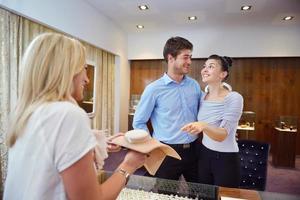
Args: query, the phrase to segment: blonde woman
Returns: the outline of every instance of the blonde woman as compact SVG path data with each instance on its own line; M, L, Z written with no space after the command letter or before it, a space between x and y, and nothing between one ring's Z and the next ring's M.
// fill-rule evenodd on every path
M10 124L7 139L9 149L8 170L4 193L4 199L38 199L115 199L126 183L126 177L144 164L145 155L135 152L129 152L114 174L102 185L98 185L92 150L96 147L96 139L92 133L87 115L75 102L83 99L83 90L89 81L86 74L85 61L85 49L78 41L59 34L47 33L35 38L28 47L22 60L20 90L19 99Z

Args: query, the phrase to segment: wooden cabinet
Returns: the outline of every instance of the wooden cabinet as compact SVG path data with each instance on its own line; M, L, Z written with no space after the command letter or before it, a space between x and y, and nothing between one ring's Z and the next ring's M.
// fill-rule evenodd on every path
M271 147L272 149L273 147L272 163L274 166L283 167L288 167L295 168L295 162L296 146L297 130L290 130L282 129L275 127L273 130L273 138L274 136L273 143Z

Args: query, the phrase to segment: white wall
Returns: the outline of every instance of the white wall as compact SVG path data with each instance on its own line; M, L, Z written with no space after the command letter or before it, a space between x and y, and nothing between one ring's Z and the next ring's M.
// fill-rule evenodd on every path
M123 131L127 129L127 120L129 100L129 80L130 69L127 57L127 34L115 25L107 18L99 13L93 7L81 0L0 0L0 5L37 22L44 24L69 34L114 54L118 55L116 63L118 64L116 74L116 93L116 115L116 126L115 131Z
M225 55L233 57L276 57L300 56L300 27L284 25L277 25L279 26L261 27L247 27L221 28L215 27L196 30L164 32L153 32L149 33L145 32L140 32L128 35L128 57L130 60L139 59L159 59L163 58L163 47L167 39L173 36L179 36L184 37L191 41L194 45L193 58L203 58L215 53L221 55Z

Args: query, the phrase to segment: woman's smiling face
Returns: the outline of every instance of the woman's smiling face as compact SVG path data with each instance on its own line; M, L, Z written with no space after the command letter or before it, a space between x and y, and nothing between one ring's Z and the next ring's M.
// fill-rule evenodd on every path
M222 68L219 61L214 59L208 59L205 63L202 70L201 71L202 81L207 84L217 82L222 82L223 79L227 76L227 72L226 71L222 71Z

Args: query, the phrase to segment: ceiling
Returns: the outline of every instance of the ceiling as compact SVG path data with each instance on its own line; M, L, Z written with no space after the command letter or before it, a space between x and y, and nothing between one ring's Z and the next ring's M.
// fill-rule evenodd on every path
M128 33L144 31L145 32L171 30L182 30L199 29L209 27L220 27L235 28L239 26L259 26L264 27L281 26L285 27L294 26L300 27L300 0L83 0L85 1ZM252 5L251 11L241 11L242 5ZM148 5L150 9L143 11L139 10L138 5ZM293 15L294 19L290 21L283 21L282 18L288 15ZM197 21L189 21L187 16L197 16ZM144 25L144 29L140 30L135 27L139 24Z

